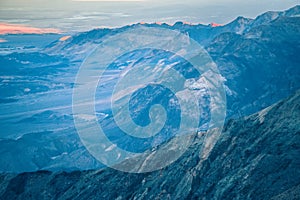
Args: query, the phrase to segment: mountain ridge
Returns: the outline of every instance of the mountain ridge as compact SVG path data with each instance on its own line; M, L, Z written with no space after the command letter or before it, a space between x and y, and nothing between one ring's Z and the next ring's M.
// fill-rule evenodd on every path
M255 19L247 18L240 16L230 22L226 24L221 26L213 27L209 24L208 25L200 24L189 24L179 21L171 25L164 23L159 24L155 23L150 24L140 23L134 24L112 29L108 28L104 28L94 29L86 32L82 32L74 35L72 38L68 39L65 43L74 41L75 44L80 44L85 37L88 41L91 39L98 43L98 40L104 36L110 33L115 34L120 32L137 26L156 27L160 27L182 31L189 33L191 38L195 39L196 41L205 46L209 42L203 39L211 38L212 39L220 33L231 32L242 34L252 28L258 26L266 24L280 17L286 16L287 17L300 17L300 4L285 11L269 11L258 16ZM190 29L198 29L198 34L202 34L206 36L198 38L193 36L193 32L189 32ZM51 48L57 44L57 41L47 46L47 48ZM213 36L208 37L206 31ZM46 50L50 52L52 50Z
M206 160L200 162L201 140L200 134L184 155L174 163L160 171L142 174L125 173L108 168L96 171L52 172L44 171L18 174L0 174L0 195L4 199L22 199L26 198L41 199L147 199L163 198L168 199L251 199L255 198L262 199L298 199L300 195L300 161L299 157L300 149L299 141L300 105L300 89L294 95L250 116L235 120L229 120L224 129L220 139Z

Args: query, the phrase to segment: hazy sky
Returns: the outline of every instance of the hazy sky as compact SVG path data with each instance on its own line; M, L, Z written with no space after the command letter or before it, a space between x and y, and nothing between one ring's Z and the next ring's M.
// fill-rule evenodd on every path
M300 4L300 0L250 0L246 1L240 0L145 0L54 0L0 0L0 23L9 23L24 24L39 28L54 28L69 32L88 30L97 27L116 27L139 22L162 22L173 23L177 21L185 21L195 23L202 23L207 24L213 22L222 24L227 23L238 16L243 16L252 18L268 10L285 10L295 5Z

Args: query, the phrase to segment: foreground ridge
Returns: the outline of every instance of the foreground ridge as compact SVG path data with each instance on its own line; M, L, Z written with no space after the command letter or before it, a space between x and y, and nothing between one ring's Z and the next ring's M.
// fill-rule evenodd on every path
M51 172L45 171L17 174L0 174L0 199L200 199L300 199L300 125L300 90L294 95L255 114L236 120L229 120L224 129L220 139L206 160L200 163L201 139L201 134L180 159L163 170L144 174L133 174L116 171L109 168L97 171Z

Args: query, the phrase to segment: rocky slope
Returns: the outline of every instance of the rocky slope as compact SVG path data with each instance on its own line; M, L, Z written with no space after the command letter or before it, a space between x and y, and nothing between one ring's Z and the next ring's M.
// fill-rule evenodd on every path
M204 134L196 135L193 143L181 158L163 170L145 174L132 174L116 171L108 168L98 171L51 172L45 171L17 174L0 174L0 199L278 199L300 199L300 90L296 94L253 115L236 120L229 120L225 127L219 140L206 160L200 160L201 142Z

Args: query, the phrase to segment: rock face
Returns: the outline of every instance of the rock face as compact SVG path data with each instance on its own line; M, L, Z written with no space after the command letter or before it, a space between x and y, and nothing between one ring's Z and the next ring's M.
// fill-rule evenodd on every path
M251 114L260 110L274 103L279 100L288 96L287 94L299 88L298 81L300 77L299 67L296 67L300 61L295 54L300 46L299 40L300 24L300 17L281 17L268 24L252 28L246 33L241 35L234 33L223 33L216 37L207 48L211 55L218 65L221 73L227 80L226 84L230 91L227 96L228 104L228 116L237 116L240 112L242 116Z
M163 170L144 174L133 174L116 171L108 168L98 171L51 172L45 171L17 174L0 174L0 199L300 199L300 90L296 94L253 115L236 120L229 120L225 127L219 140L206 160L201 160L199 156L201 151L201 139L204 135L198 135L191 146L180 159Z

